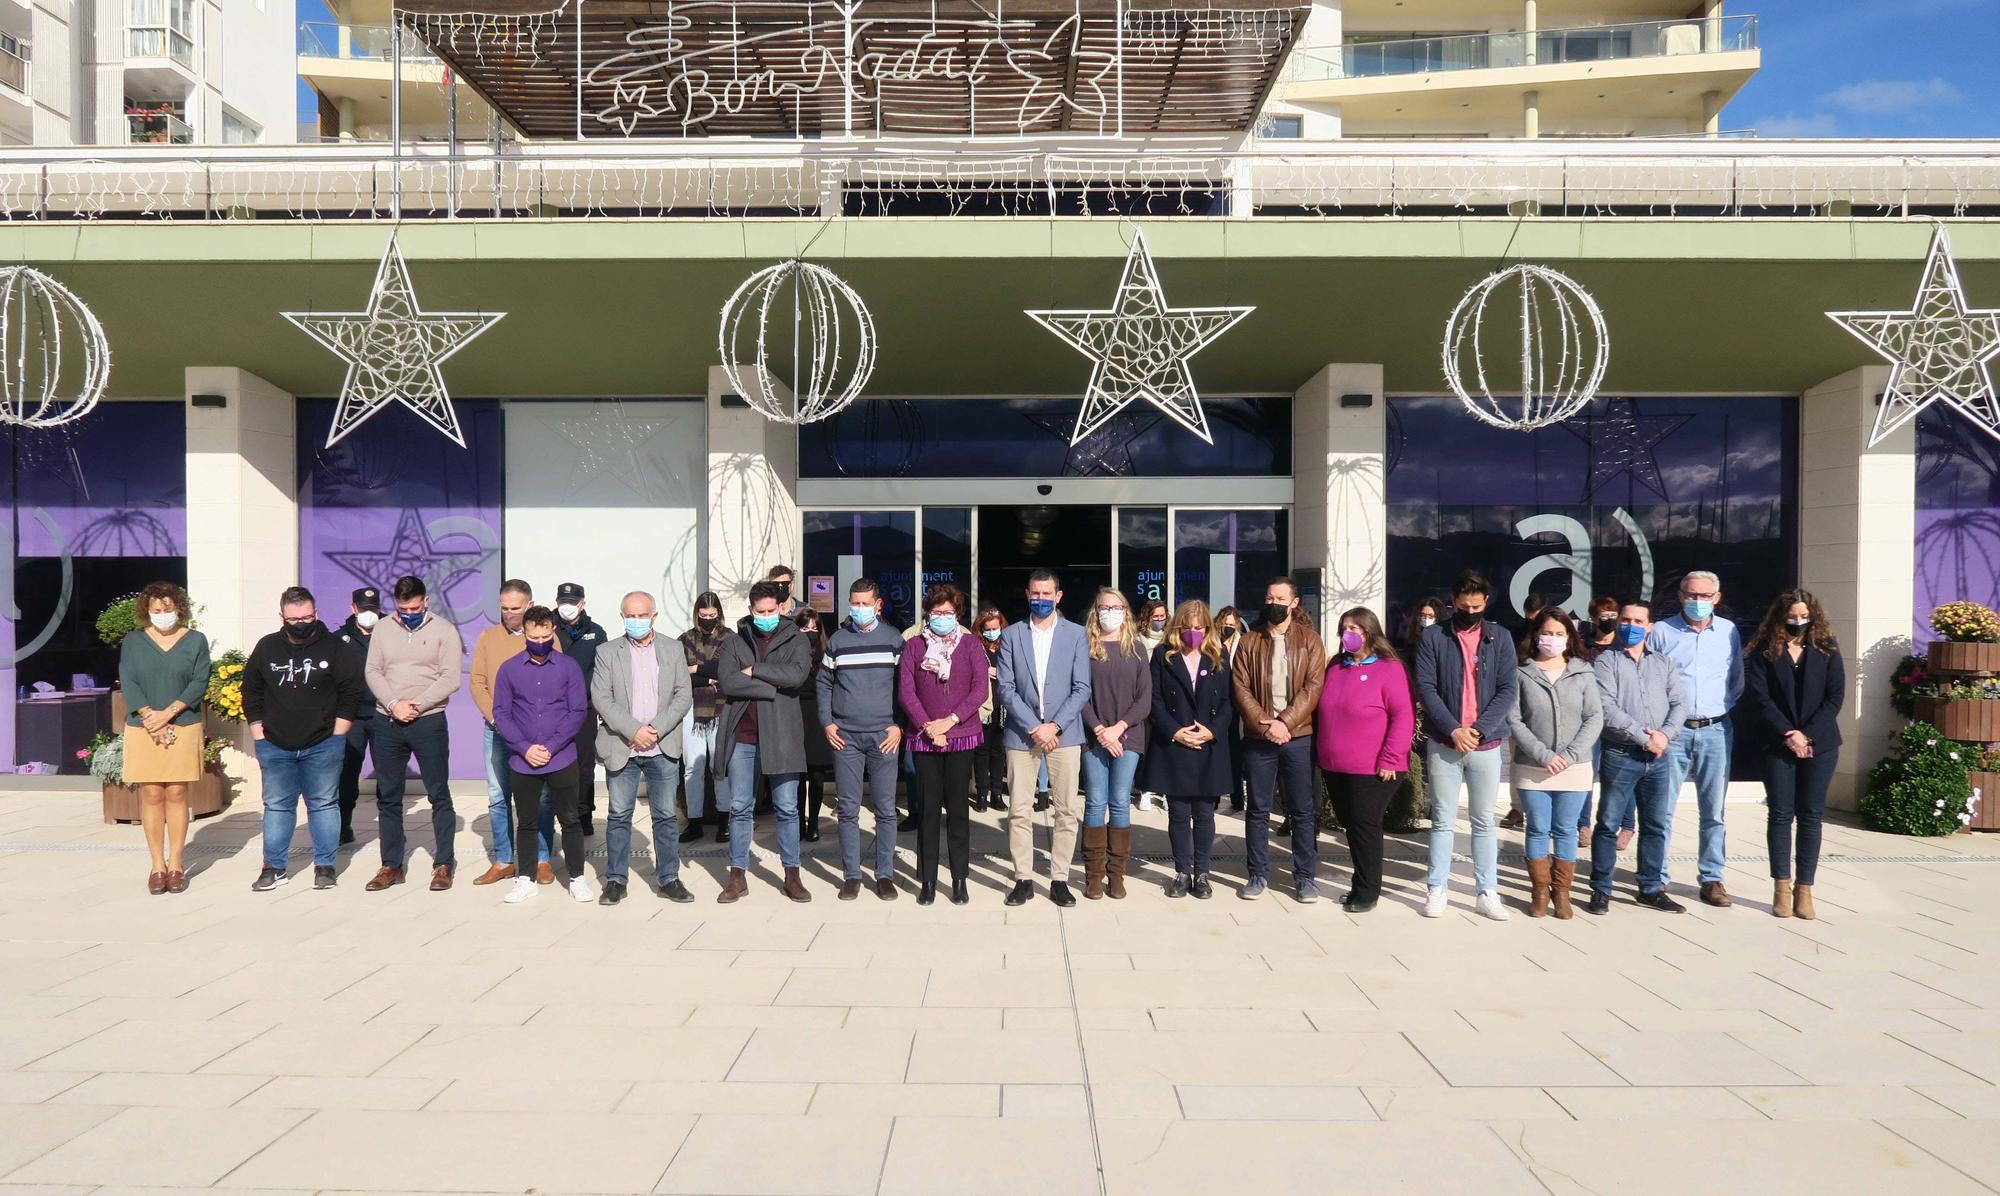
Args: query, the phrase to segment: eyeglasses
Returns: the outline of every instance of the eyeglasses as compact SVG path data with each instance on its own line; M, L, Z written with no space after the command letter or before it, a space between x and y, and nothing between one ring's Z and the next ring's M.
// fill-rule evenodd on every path
M1719 596L1719 591L1700 592L1685 590L1681 590L1681 596L1687 600L1712 601Z

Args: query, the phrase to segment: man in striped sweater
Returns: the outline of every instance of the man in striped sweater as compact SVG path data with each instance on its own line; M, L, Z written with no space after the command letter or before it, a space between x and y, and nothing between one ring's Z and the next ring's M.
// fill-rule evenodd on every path
M845 879L838 895L841 900L855 900L862 888L859 813L865 790L875 814L875 891L883 901L897 896L894 879L896 808L895 801L901 733L895 718L896 689L903 636L882 620L878 583L862 577L850 585L848 616L828 639L816 684L818 707L835 760L839 837Z

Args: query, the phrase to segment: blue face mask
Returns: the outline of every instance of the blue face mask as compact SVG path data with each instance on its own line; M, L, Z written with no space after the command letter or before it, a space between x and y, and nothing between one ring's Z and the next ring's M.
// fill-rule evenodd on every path
M412 612L398 612L398 619L406 628L413 631L419 628L425 619L427 611L422 610Z
M758 633L768 635L775 632L782 620L782 616L777 614L752 616L752 625Z
M1028 603L1029 612L1034 619L1039 620L1046 619L1055 612L1055 602L1050 599L1030 599Z
M643 640L653 632L653 620L649 618L626 617L623 621L624 630L628 637L635 640Z
M1714 607L1712 602L1707 600L1691 600L1683 601L1683 613L1688 620L1695 622L1704 621L1712 615Z
M865 628L874 624L879 616L874 604L852 604L850 608L850 617L857 627Z
M941 637L950 635L958 629L959 625L955 616L951 614L935 614L928 617L928 627L933 634Z
M1617 643L1622 647L1628 648L1637 646L1645 641L1647 630L1636 625L1624 624L1619 626L1617 634Z
M981 631L981 635L983 639L990 642L999 640L1001 636L1001 629L993 628L989 628Z

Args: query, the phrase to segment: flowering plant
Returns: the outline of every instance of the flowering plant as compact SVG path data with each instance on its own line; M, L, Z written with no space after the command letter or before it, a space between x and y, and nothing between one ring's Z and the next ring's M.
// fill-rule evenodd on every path
M1983 604L1961 600L1939 605L1931 614L1930 623L1932 631L1950 641L1957 642L1987 643L2000 642L2000 616Z
M1926 659L1920 656L1905 655L1890 678L1890 703L1895 713L1907 719L1915 716L1915 697L1935 695L1937 686L1930 676Z
M87 747L79 750L77 754L78 758L85 761L91 776L102 784L123 785L123 738L99 731L92 739Z
M239 722L244 718L242 686L243 674L247 659L242 651L233 649L214 659L204 697L205 701L220 717Z
M1895 833L1932 836L1953 833L1970 824L1979 796L1972 791L1967 772L1982 757L1980 753L1945 739L1937 729L1923 722L1909 724L1892 742L1891 754L1872 769L1860 803L1860 812L1872 828Z

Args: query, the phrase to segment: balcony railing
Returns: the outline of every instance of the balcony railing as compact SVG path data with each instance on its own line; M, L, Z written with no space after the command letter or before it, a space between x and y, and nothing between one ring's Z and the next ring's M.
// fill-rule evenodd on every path
M343 25L325 22L305 22L300 24L298 50L299 56L364 61L390 61L394 56L396 30L386 26ZM406 30L401 32L402 60L406 63L438 63L438 58L416 37Z
M1746 13L1721 17L1550 29L1536 31L1443 36L1372 42L1350 41L1338 47L1303 47L1293 53L1288 66L1288 78L1299 81L1362 78L1543 65L1670 57L1757 49L1757 16Z
M187 145L194 143L194 132L189 124L174 114L165 112L127 112L131 144L158 144Z
M4 49L0 49L0 85L25 93L28 89L28 62L24 57Z

